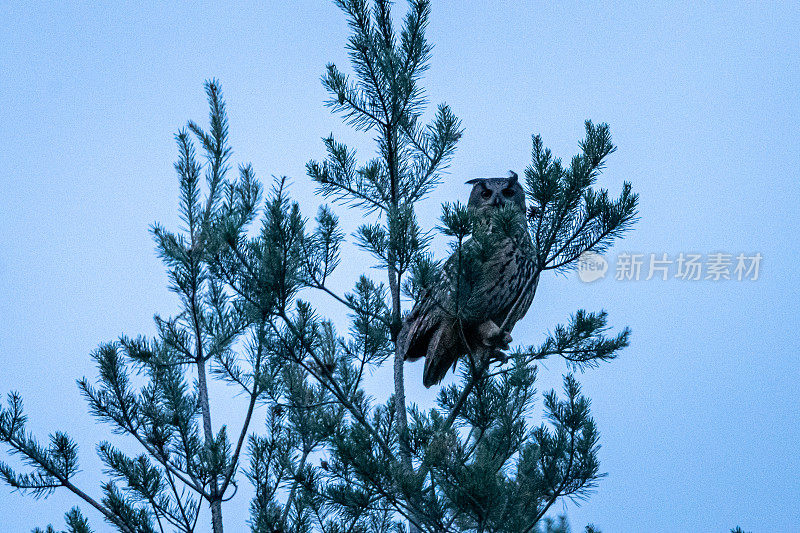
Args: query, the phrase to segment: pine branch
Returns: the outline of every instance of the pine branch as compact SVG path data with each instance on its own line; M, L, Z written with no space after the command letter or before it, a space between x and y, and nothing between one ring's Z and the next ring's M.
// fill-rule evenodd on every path
M16 393L10 393L9 398L10 410L0 408L0 439L38 471L32 475L17 476L11 468L4 463L0 463L0 476L11 486L20 490L32 490L39 495L45 496L56 488L63 486L103 514L108 521L116 526L124 533L138 533L121 522L108 507L95 500L72 483L69 478L77 471L77 451L75 445L62 432L52 436L52 445L50 449L45 449L31 436L26 436L24 427L26 419L23 413L21 397Z
M310 366L306 364L300 359L296 359L296 363L300 365L323 386L332 393L353 416L358 423L375 438L378 444L389 457L393 456L392 450L384 440L371 425L367 421L364 415L347 397L336 382L329 377L316 371ZM310 356L318 367L324 368L325 364L299 333L290 319L287 315L281 313L280 317L293 335L295 339L299 340L302 348L306 354ZM276 333L280 336L279 330L270 322Z

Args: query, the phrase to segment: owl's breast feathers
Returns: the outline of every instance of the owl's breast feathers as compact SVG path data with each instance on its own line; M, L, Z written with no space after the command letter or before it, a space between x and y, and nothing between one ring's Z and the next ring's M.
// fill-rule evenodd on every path
M526 231L518 238L507 237L495 241L492 253L481 263L479 279L472 285L460 321L454 312L456 299L465 300L456 296L452 281L454 276L446 265L444 283L424 292L405 320L398 341L398 346L406 359L413 361L425 356L426 360L423 382L426 387L439 383L456 361L480 342L476 327L487 320L493 320L499 327L504 324L507 332L526 314L533 300L534 286L529 282L534 274L534 263L530 238ZM447 262L452 266L453 256Z
M501 326L507 321L505 330L510 332L516 323L527 313L533 298L533 288L528 281L534 276L534 261L532 255L532 247L529 236L526 231L519 239L505 238L498 242L496 250L483 266L483 274L479 283L475 288L470 298L469 308L474 315L469 322L479 323L489 319ZM519 304L515 306L518 299L522 299ZM513 316L507 316L513 310Z

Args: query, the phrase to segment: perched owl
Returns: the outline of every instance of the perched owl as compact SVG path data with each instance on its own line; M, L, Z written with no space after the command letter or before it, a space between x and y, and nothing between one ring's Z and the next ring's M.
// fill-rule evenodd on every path
M405 359L413 361L425 356L423 384L427 387L439 383L458 359L481 345L497 349L506 349L511 339L509 333L517 321L523 317L532 303L535 285L531 282L535 272L531 241L526 222L525 194L515 173L511 172L509 178L478 178L466 183L473 186L468 205L478 222L473 237L464 243L464 249L471 251L473 276L471 283L465 283L462 271L455 267L457 259L455 252L445 263L441 282L423 291L411 312L405 318L397 343ZM501 208L513 225L513 231L491 227Z

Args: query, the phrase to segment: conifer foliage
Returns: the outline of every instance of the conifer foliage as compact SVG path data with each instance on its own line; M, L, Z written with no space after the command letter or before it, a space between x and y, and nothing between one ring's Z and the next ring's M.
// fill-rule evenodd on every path
M78 445L59 431L45 443L28 432L20 395L12 392L0 413L0 441L28 467L25 473L0 462L0 476L11 488L43 497L63 487L76 495L90 519L101 518L122 533L223 531L223 509L244 482L253 486L249 525L252 532L533 531L558 529L546 514L560 497L584 498L602 476L598 462L598 432L577 379L571 374L564 377L563 390L543 394L545 421L533 425L537 362L559 355L579 370L613 359L629 342L629 330L610 335L605 312L578 311L536 345L517 347L507 353L473 353L460 364L456 382L442 387L435 405L421 406L406 399L403 358L395 346L404 313L413 299L448 271L469 286L484 244L474 216L460 204L445 205L439 231L462 261L443 270L428 249L431 235L416 222L417 203L433 191L454 154L463 127L450 108L442 103L425 123L425 93L420 83L432 50L425 37L431 3L413 0L398 31L388 1L336 0L349 21L351 75L329 64L321 80L330 94L329 107L355 129L373 135L377 149L373 159L357 162L355 152L331 136L323 140L324 158L307 163L307 174L333 204L362 211L368 221L357 230L353 240L379 267L360 276L348 292L330 284L345 238L333 206L322 206L313 221L304 217L281 178L265 194L250 165L232 166L225 104L218 81L206 82L211 121L207 129L191 121L177 136L181 227L174 231L155 224L151 231L181 308L173 317L155 317L158 334L153 338L125 336L100 346L93 355L99 378L77 382L94 418L141 450L134 456L103 440L96 446L107 475L99 490L77 486ZM531 165L525 170L536 284L544 271L572 269L582 252L604 250L635 222L637 198L627 183L616 200L594 185L613 147L608 127L587 122L580 153L565 166L534 136ZM215 418L208 380L225 383L232 397L245 397L243 423L232 429ZM390 363L394 370L394 393L382 404L365 391L373 369ZM351 322L348 331L337 331L314 303L332 296ZM87 519L76 506L66 516L67 532L91 532ZM203 509L210 509L210 523L197 523ZM500 215L496 228L511 225Z

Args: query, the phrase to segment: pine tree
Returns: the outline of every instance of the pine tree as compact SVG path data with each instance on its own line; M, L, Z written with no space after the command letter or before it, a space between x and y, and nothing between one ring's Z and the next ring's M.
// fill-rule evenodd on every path
M97 447L109 477L95 497L72 483L78 468L78 446L64 433L53 433L47 446L28 433L20 395L13 392L0 412L0 439L31 468L23 474L0 462L0 475L10 487L43 497L64 486L120 532L195 531L201 506L209 506L213 533L223 532L222 509L244 476L254 487L249 524L252 532L485 531L521 532L566 530L566 524L542 520L559 497L584 498L602 476L597 458L598 432L576 377L565 375L563 391L544 394L545 421L534 427L531 419L538 362L559 355L579 370L613 359L629 343L629 329L610 335L605 312L578 311L536 345L520 346L504 354L475 352L460 363L457 383L442 387L435 406L418 406L406 400L403 356L396 347L406 305L440 280L443 269L429 250L430 234L417 223L417 204L434 190L454 155L462 125L447 105L439 105L430 123L423 123L426 101L420 83L432 50L424 35L431 10L427 0L413 0L398 33L388 1L336 0L349 21L352 75L328 64L323 79L331 109L357 130L373 135L377 146L375 157L359 165L353 151L330 136L324 140L325 158L307 163L308 175L331 202L361 211L370 221L358 228L354 243L377 261L379 280L362 274L346 294L330 284L345 237L333 207L323 205L311 223L290 198L284 177L265 195L249 164L232 173L225 103L217 81L205 84L211 112L208 130L192 122L176 135L182 228L175 232L155 224L151 230L181 307L175 317L156 317L157 337L126 337L101 345L94 354L99 380L80 379L79 386L95 418L139 445L142 453L133 457L103 441ZM537 284L545 271L569 271L585 251L602 252L633 225L638 199L627 182L616 200L594 186L613 146L607 125L588 122L580 153L565 166L534 135L531 165L524 171ZM439 230L460 259L451 273L470 286L481 251L480 223L460 204L445 204ZM233 431L213 422L208 379L219 380L247 399L243 425ZM364 390L372 370L391 361L394 371L394 394L381 404ZM313 305L322 292L333 297L350 319L349 330L340 333ZM91 531L77 507L66 515L68 532ZM513 220L500 214L495 226L514 231Z

